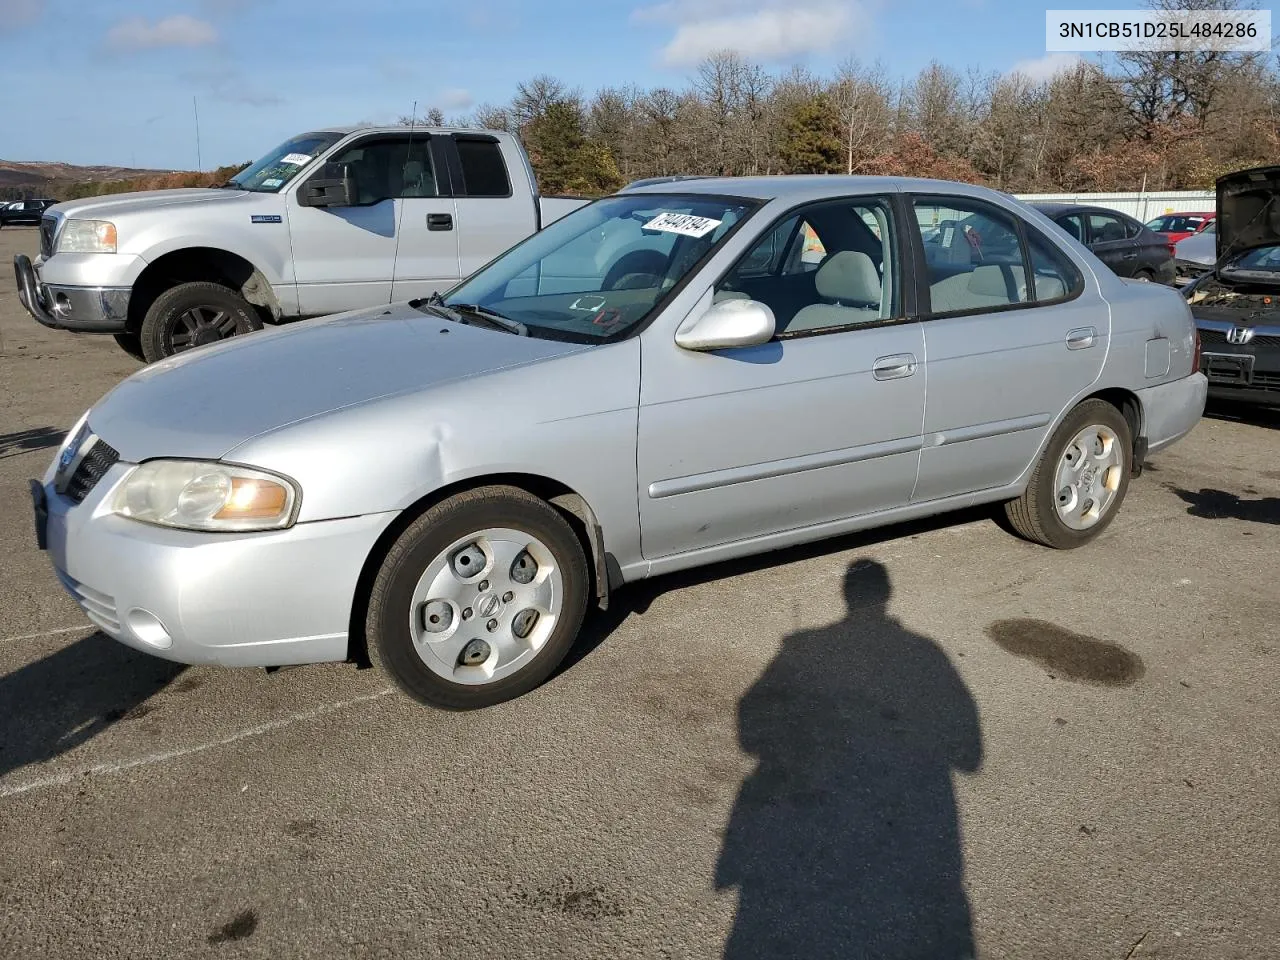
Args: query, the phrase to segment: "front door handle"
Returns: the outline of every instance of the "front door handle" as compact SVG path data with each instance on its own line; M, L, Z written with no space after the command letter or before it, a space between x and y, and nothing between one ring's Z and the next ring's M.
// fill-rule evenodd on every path
M432 213L427 215L426 221L429 230L434 231L446 231L453 229L453 218L451 214L445 213Z
M1084 327L1069 331L1066 336L1066 344L1069 349L1075 350L1088 348L1093 346L1096 338L1096 329L1092 327Z
M873 377L878 380L886 380L906 378L913 375L917 366L917 361L914 355L907 353L878 358L873 365Z

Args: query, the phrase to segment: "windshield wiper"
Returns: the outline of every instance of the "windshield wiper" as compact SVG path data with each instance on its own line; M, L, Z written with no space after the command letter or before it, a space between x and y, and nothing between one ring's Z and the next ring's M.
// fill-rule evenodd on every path
M521 336L528 336L528 329L526 325L475 304L458 303L444 304L442 297L438 305L461 314L473 316L485 321L493 326Z
M442 295L437 291L427 298L421 298L409 302L409 306L421 310L425 309L452 321L468 325L474 322L467 317L479 319L496 328L522 336L528 336L528 328L524 324L473 304L447 304Z

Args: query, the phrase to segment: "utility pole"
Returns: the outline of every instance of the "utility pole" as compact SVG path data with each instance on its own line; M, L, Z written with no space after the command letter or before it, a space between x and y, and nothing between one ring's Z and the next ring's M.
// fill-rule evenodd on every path
M199 125L197 98L193 95L193 109L195 120L195 131L197 155L197 172L203 172L201 153Z

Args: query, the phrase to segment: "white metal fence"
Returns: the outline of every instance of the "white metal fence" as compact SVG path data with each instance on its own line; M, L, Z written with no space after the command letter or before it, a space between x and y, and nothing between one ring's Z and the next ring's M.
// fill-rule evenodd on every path
M1214 191L1167 191L1140 193L1086 193L1016 194L1017 198L1025 202L1063 202L1096 205L1128 214L1143 222L1167 213L1182 212L1211 212L1215 210L1216 197Z

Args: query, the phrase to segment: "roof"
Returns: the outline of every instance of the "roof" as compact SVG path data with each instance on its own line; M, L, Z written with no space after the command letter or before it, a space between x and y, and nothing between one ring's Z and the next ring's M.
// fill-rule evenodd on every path
M708 177L627 187L626 193L683 194L705 194L735 196L768 201L776 199L794 202L829 198L834 195L897 192L931 192L1008 199L1007 195L987 188L958 182L905 177L819 175L787 175L748 177Z
M1029 205L1048 216L1053 217L1070 212L1094 212L1120 216L1133 219L1132 215L1109 207L1093 204L1056 201L1057 202L1030 202Z
M360 125L337 125L316 127L298 135L305 135L309 133L333 133L345 136L356 133L377 134L404 134L410 129L408 123L376 126ZM503 131L483 130L472 128L419 125L412 128L416 132L431 134L444 134L463 133L489 135L500 135Z

